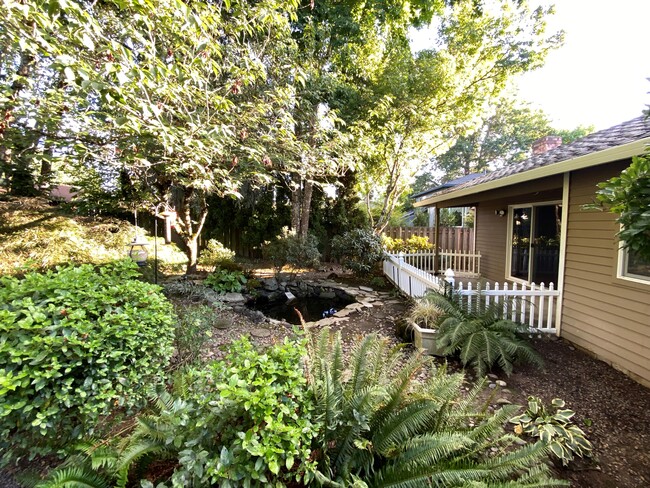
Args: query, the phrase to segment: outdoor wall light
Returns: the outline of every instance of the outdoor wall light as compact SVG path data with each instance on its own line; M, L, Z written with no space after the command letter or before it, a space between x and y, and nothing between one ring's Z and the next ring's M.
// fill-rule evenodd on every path
M502 217L506 214L506 210L502 209L498 209L496 210L495 211L495 215Z

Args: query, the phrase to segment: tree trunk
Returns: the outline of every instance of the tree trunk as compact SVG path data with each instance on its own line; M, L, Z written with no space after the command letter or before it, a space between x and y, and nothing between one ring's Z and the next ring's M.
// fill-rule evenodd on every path
M198 236L185 239L185 243L187 247L187 255L189 260L187 265L186 274L194 274L197 272L198 252Z
M201 192L197 194L194 188L182 188L181 200L176 228L186 247L185 251L188 259L186 274L191 274L196 273L197 269L198 255L198 240L206 220L208 211L205 195ZM193 220L191 210L194 200L198 200L199 214L197 222Z
M294 231L298 232L300 226L301 216L301 198L302 194L301 185L301 179L296 175L294 176L298 181L291 189L291 227Z
M309 226L310 212L311 203L313 192L313 182L309 180L305 180L304 187L302 198L301 207L301 214L300 225L298 235L303 238L307 236Z

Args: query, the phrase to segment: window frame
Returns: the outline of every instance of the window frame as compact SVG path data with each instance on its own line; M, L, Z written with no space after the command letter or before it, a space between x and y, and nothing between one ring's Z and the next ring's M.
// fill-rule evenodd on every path
M650 285L650 276L640 275L626 272L629 258L629 249L624 246L624 241L619 241L619 246L617 256L616 278L625 281L645 285Z

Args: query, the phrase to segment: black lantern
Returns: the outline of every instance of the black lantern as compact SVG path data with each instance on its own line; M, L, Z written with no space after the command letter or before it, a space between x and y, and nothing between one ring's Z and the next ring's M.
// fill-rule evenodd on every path
M129 248L128 256L140 267L147 265L146 264L148 253L145 247L149 245L147 242L136 237L128 246Z

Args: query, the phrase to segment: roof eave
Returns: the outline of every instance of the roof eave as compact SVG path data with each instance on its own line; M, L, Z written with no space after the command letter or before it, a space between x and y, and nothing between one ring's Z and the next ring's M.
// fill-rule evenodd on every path
M640 155L646 151L650 141L650 136L622 145L544 166L465 188L454 190L444 194L431 197L414 203L414 207L426 207L442 202L486 191L500 188L554 175L586 168Z

